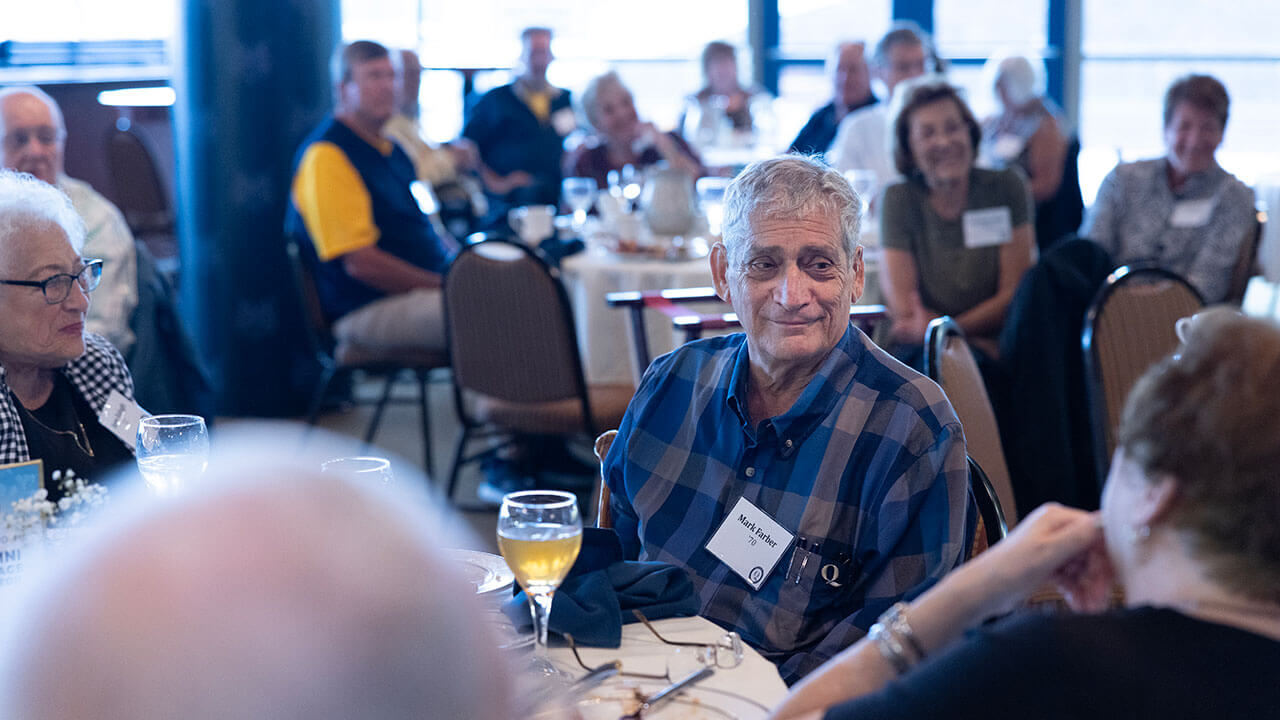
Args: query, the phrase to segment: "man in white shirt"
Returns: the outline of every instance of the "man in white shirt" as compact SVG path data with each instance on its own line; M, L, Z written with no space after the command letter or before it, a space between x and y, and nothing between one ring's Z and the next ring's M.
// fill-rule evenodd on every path
M119 209L85 182L66 176L64 168L66 129L61 109L50 96L36 87L13 87L0 90L0 135L3 139L2 167L29 173L66 193L85 223L87 232L83 251L84 257L104 259L101 284L95 291L86 318L86 325L89 330L104 336L126 357L136 340L130 322L138 300L137 277L137 251L133 236Z
M870 170L876 172L876 193L898 177L891 154L888 135L889 107L894 90L902 81L923 75L934 70L935 63L931 40L917 25L907 22L898 22L877 43L872 60L872 72L883 82L888 91L884 100L874 105L852 112L840 123L835 140L827 154L827 161L838 170Z

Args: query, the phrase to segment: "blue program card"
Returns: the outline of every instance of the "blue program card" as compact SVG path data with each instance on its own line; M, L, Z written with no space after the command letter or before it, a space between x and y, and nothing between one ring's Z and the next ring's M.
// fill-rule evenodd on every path
M34 460L29 462L4 465L0 465L0 518L12 512L12 504L16 501L31 497L35 492L43 486L43 476L42 461Z

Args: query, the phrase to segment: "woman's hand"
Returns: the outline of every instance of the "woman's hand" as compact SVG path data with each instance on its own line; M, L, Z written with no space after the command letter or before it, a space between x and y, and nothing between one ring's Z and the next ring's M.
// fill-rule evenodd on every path
M1114 578L1106 553L1097 513L1090 513L1048 502L1023 520L1007 537L958 570L973 588L981 588L988 616L1008 612L1020 604L1034 591L1050 580L1057 582L1073 608L1084 610L1104 609Z

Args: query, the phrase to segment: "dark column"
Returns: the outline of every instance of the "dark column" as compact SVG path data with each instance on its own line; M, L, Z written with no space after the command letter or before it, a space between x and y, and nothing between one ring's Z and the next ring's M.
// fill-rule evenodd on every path
M299 412L310 376L298 302L283 250L282 229L290 182L292 157L299 143L332 106L327 62L340 36L339 1L275 2L259 0L184 0L175 56L175 117L183 313L212 372L220 414L274 416Z

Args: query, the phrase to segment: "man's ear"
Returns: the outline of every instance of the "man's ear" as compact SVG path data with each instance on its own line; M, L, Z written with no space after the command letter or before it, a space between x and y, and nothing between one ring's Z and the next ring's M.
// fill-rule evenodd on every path
M728 252L723 242L717 242L711 247L710 261L713 283L717 296L724 302L731 303L729 284L727 279L728 263Z
M863 255L863 246L859 244L854 248L853 269L854 276L852 284L851 304L856 304L863 294L865 287L865 265Z
M1176 506L1180 497L1177 479L1171 475L1162 473L1145 479L1146 486L1141 492L1134 508L1136 517L1142 524L1149 525L1157 524L1164 520Z

